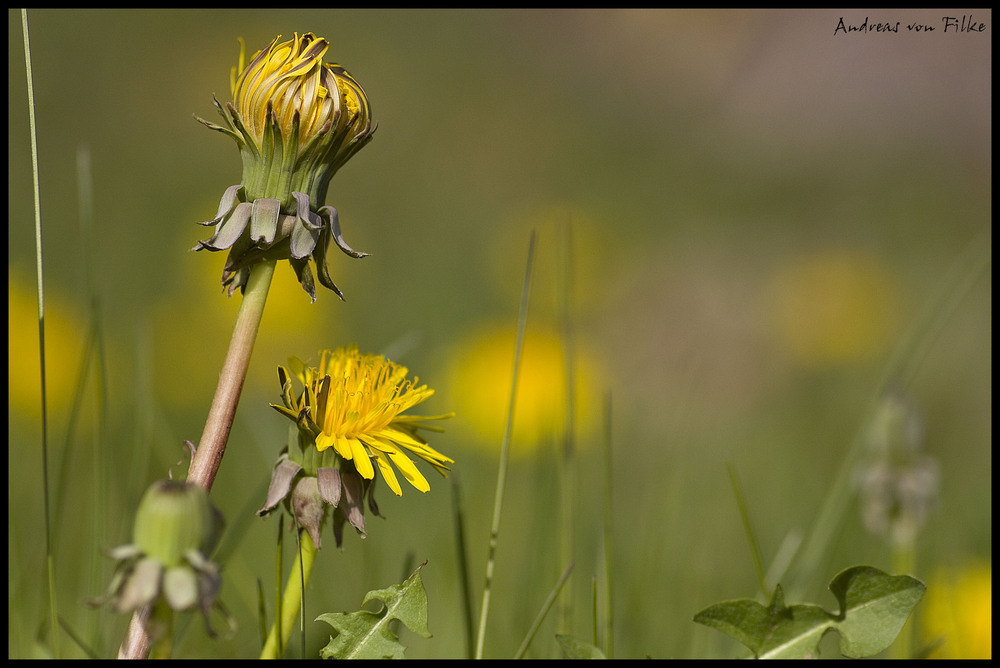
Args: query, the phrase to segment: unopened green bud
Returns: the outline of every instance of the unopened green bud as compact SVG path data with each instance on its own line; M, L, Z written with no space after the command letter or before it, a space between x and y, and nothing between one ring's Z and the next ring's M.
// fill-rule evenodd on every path
M207 492L200 486L178 481L162 480L155 483L148 489L139 505L134 527L134 543L147 555L154 558L167 567L179 565L190 550L199 551L210 540L213 528L213 515Z

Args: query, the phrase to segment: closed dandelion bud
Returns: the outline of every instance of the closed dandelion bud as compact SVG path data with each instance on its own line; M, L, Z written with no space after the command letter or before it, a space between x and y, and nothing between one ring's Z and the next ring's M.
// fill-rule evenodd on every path
M184 482L162 480L153 484L143 496L136 514L132 543L114 548L108 554L118 562L115 574L106 593L90 603L96 606L110 600L119 612L126 613L155 602L160 596L171 610L186 610L196 607L203 613L208 631L213 634L208 624L208 612L217 605L216 598L222 582L218 567L207 558L221 535L223 524L221 516L211 503L205 488Z
M306 292L315 300L315 287L308 261L314 259L320 283L344 298L328 273L326 253L331 238L346 255L358 258L367 255L351 248L342 238L337 209L324 205L330 180L345 162L371 140L374 132L368 99L360 84L340 65L322 62L330 42L309 33L293 39L279 44L277 37L266 50L257 52L247 65L242 41L239 61L231 76L233 102L223 107L217 99L213 101L225 124L220 126L195 117L210 128L231 136L239 147L243 163L242 183L226 189L215 218L202 224L215 226L215 235L197 245L196 250L230 250L221 280L230 293L245 286L254 263L288 258Z
M164 480L159 481L149 488L140 503L136 517L133 536L134 544L146 554L168 567L179 564L190 550L201 550L208 541L212 528L212 512L207 493L202 487L182 482Z

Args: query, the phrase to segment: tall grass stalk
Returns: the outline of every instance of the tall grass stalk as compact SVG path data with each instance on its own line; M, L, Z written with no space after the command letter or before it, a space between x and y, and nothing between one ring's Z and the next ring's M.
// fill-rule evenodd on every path
M453 519L456 535L457 563L459 570L459 578L461 589L466 651L467 658L472 659L474 655L475 629L474 616L472 602L471 583L469 574L467 549L464 525L464 516L462 508L461 488L458 475L454 473L452 483L452 497Z
M570 563L573 559L576 529L575 506L577 482L575 431L575 373L573 330L571 317L573 264L572 232L571 221L565 220L560 226L557 310L564 360L564 372L565 402L561 461L558 467L561 491L560 554L560 563ZM560 619L561 633L572 634L572 620L573 598L571 587L561 601L561 612Z
M295 563L291 570L278 606L281 614L276 614L276 618L260 656L261 659L279 659L287 645L288 639L297 619L300 621L300 630L302 630L302 616L300 612L304 614L304 592L309 579L317 551L308 531L299 530L298 553Z
M92 386L94 390L89 395L94 397L96 418L93 422L92 444L93 448L92 465L93 493L92 511L91 554L98 554L107 529L108 505L107 491L108 485L107 464L110 460L108 445L110 441L107 410L107 360L103 337L102 316L93 268L96 264L94 221L95 217L91 155L88 146L80 144L77 150L78 202L84 283L90 311L90 324L87 341L81 361L73 407L67 430L65 450L68 459L75 430L75 422L84 398L88 395L86 391L89 369L94 366ZM97 590L102 579L103 561L94 559L92 564L90 590ZM100 636L100 623L103 617L96 616L97 628L95 638ZM72 468L64 464L62 474L66 474ZM60 489L67 489L69 485L60 485Z
M283 615L282 579L284 575L284 522L279 520L277 524L277 531L275 573L275 617L273 628L277 645L276 650L278 658L283 656L285 647L284 638L288 637L283 632L282 620ZM262 651L266 648L270 633L265 630Z
M21 13L27 87L30 143L31 145L37 289L38 301L38 319L41 393L40 398L41 418L43 495L47 577L53 657L61 658L57 597L55 583L48 468L48 445L44 319L45 312L43 266L43 248L40 203L40 194L35 107L27 10L22 8Z
M595 574L591 580L591 610L592 632L592 644L596 647L600 647L601 640L599 631L600 625L599 619L598 588L597 578Z
M530 237L522 294L518 317L511 386L504 437L502 443L496 486L486 569L486 576L477 636L475 658L479 659L483 658L485 634L489 610L493 576L495 567L495 554L498 541L499 527L502 510L511 436L512 432L518 376L529 300L536 232L533 230Z
M893 542L891 560L893 573L916 573L916 551L915 540L907 540L901 544ZM913 616L911 616L904 624L889 651L889 656L894 659L915 659L914 652Z
M544 602L539 612L518 649L515 653L514 659L522 659L541 625L573 570L574 564L570 563L566 568Z
M727 470L748 543L755 575L758 581L758 585L762 595L767 600L771 599L766 587L766 578L762 563L758 542L752 527L746 502L734 465L730 460L727 464Z
M612 495L613 486L612 463L612 394L608 392L605 403L604 412L604 432L603 447L605 459L604 476L603 527L603 570L604 592L604 654L609 659L613 658L614 633L613 620L613 576L614 572L612 558L613 546L613 527L612 520L613 516Z

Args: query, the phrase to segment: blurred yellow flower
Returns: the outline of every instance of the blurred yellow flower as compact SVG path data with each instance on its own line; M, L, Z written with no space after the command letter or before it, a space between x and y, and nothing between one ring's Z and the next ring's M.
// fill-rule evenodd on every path
M477 444L491 448L499 447L505 430L514 358L515 334L513 326L488 326L475 332L458 345L451 371L452 395L463 423L475 432ZM567 381L566 358L561 337L554 331L529 325L525 334L515 402L511 455L531 454L542 444L549 443L564 432L567 406ZM574 355L574 411L579 431L595 428L597 410L581 410L595 405L596 390L601 376L595 359L579 346Z
M806 367L824 367L868 359L882 351L892 336L896 325L898 296L891 275L877 260L859 252L833 250L795 258L778 269L771 284L774 325L779 341L784 344L797 362Z
M35 286L28 279L9 268L8 293L8 395L10 408L22 415L36 419L41 415L41 400L39 354L38 305ZM76 374L79 368L86 328L79 316L51 287L46 287L45 333L46 341L46 378L47 406L50 418L69 407L75 390Z
M992 586L991 564L975 564L957 572L942 568L934 572L928 583L925 607L923 613L923 625L925 644L935 646L931 658L961 658L976 659L991 658L992 625L991 620Z

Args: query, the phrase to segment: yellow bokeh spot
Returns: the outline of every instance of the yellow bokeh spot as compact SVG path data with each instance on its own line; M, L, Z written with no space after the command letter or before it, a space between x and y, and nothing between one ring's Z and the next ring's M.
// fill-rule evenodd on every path
M986 659L991 658L991 642L992 632L991 615L992 593L991 565L987 564L976 564L957 572L944 569L936 570L928 582L923 618L924 642L935 647L931 658L951 658Z
M798 257L778 268L770 285L773 325L779 341L799 364L806 367L826 367L869 359L883 351L894 333L897 319L898 298L894 282L886 269L874 259L861 253L849 251L827 251L820 253Z
M34 419L39 419L41 414L41 402L39 350L38 307L35 285L26 277L9 268L8 299L8 385L9 407L19 414ZM56 290L47 286L45 307L46 379L47 409L50 418L69 409L75 389L79 371L86 327L82 319Z
M458 421L474 433L476 444L489 449L499 448L505 431L513 368L516 335L513 326L490 326L475 332L457 346L451 373L451 392ZM532 453L538 446L559 441L565 432L567 401L567 370L562 340L555 331L527 326L519 370L511 448L512 455ZM591 433L597 426L600 373L595 358L578 344L574 353L574 403L576 442L584 446L594 440Z

